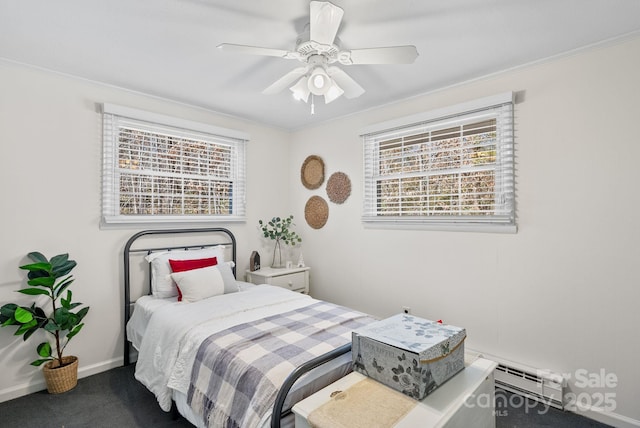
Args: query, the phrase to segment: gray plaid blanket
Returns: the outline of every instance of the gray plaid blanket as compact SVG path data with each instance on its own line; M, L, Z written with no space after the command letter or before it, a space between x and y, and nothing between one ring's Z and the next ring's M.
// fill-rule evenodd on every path
M278 391L286 378L298 365L351 341L351 331L375 320L369 316L343 307L324 302L318 302L302 308L256 321L242 324L210 336L200 345L193 368L187 398L187 402L197 414L201 416L206 427L257 427L265 415L270 414Z

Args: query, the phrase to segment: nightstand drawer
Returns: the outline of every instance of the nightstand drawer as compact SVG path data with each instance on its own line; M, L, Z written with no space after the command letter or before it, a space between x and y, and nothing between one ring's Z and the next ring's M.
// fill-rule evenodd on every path
M299 272L297 273L290 274L279 276L275 276L271 278L270 284L273 285L278 286L289 289L293 291L297 291L302 290L306 288L306 272Z
M284 288L293 291L307 294L309 291L309 267L295 268L276 268L264 267L256 271L246 271L246 275L247 281L256 284L267 284Z

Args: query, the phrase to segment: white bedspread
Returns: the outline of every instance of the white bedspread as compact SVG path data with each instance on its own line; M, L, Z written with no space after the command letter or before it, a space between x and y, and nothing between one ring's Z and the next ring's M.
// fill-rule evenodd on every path
M159 305L151 317L140 345L135 377L155 395L161 408L166 411L170 411L173 389L185 394L188 390L192 366L200 343L211 334L240 323L252 321L275 314L307 306L317 301L308 296L270 285L260 285L240 292L218 296L192 303L175 302Z
M145 295L136 300L135 305L135 309L129 321L126 326L126 333L128 339L136 350L139 351L141 342L151 317L160 307L168 304L177 302L177 297L162 298L158 298L151 295ZM236 281L240 291L245 291L250 288L255 288L254 284L249 283L242 281Z
M139 351L141 344L141 342L152 315L161 307L165 305L177 302L177 297L163 298L156 298L150 295L139 297L135 304L135 309L126 327L126 333L128 339L136 350Z

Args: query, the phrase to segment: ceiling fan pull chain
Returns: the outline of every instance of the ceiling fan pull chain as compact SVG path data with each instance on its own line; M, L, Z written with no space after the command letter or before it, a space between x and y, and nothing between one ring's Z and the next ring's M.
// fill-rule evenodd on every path
M314 96L315 95L311 94L311 115L314 115L315 113L315 109Z

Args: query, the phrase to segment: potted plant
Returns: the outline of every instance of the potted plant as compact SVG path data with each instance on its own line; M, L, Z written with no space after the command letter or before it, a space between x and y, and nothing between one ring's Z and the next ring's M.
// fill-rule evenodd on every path
M283 267L281 253L281 242L287 245L295 246L297 243L301 243L302 239L296 232L291 230L291 227L294 226L293 221L293 215L286 218L274 217L266 223L259 219L259 226L265 238L269 238L275 241L274 249L271 267L276 268Z
M82 303L72 301L72 293L69 287L74 280L70 273L77 264L74 260L69 260L68 254L56 255L49 260L40 252L32 252L27 255L34 262L19 267L28 271L28 287L17 292L32 296L47 296L48 311L34 303L29 307L11 303L3 305L0 309L0 322L2 327L17 325L15 335L22 335L25 341L39 329L43 329L53 336L54 346L47 340L36 346L39 357L30 365L38 366L45 364L43 369L48 391L53 394L67 391L76 386L78 359L74 356L63 356L63 352L68 343L84 327L82 321L88 312L90 307L85 307L74 312Z

